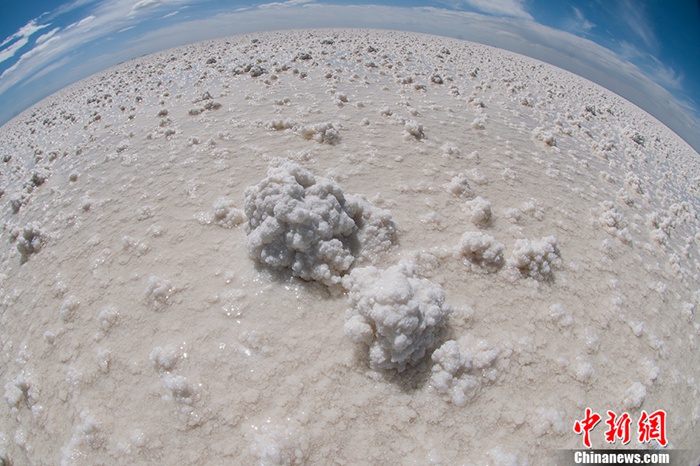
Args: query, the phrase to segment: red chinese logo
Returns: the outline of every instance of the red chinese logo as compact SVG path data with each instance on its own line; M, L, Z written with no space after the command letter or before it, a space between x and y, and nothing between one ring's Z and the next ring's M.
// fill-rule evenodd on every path
M647 443L654 439L662 446L666 446L668 442L666 436L666 414L664 410L658 410L650 414L643 410L637 423L638 431L638 441L641 443ZM609 426L605 434L605 438L606 442L613 444L619 439L623 445L629 443L631 439L630 429L631 425L631 419L628 413L624 413L618 417L616 413L612 411L607 411L608 418L605 423ZM591 448L590 433L601 420L601 416L597 413L593 412L590 408L586 408L584 419L575 421L573 428L574 432L579 435L583 435L583 443L585 447Z
M576 421L573 428L575 433L580 434L584 433L584 438L583 443L587 448L591 448L590 436L590 432L601 419L600 415L596 413L592 413L592 411L590 408L586 408L586 414L585 418L581 421Z
M609 443L615 443L616 439L620 439L623 445L630 442L630 428L631 420L627 412L625 413L618 418L613 411L606 411L609 417L606 423L609 427L605 434L605 440Z
M658 410L649 415L643 409L640 419L638 423L639 435L638 439L640 443L646 443L653 439L658 441L659 445L666 446L667 442L665 431L665 423L666 413L662 410Z

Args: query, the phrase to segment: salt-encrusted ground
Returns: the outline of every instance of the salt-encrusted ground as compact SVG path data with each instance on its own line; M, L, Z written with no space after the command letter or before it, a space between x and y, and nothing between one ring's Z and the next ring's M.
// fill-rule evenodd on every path
M429 36L381 31L317 30L257 34L186 46L124 64L83 81L40 103L0 129L2 232L0 410L0 454L10 464L549 464L557 449L581 448L582 440L571 428L589 406L597 412L628 412L635 423L642 411L666 410L669 448L695 448L700 437L700 345L699 156L665 127L629 103L591 83L538 62L484 46ZM358 240L371 246L318 282L304 282L284 270L266 268L248 257L245 190L266 178L269 166L299 166L385 215L375 231L387 235L373 243L369 232ZM366 327L373 305L410 287L449 322L406 360L409 365L371 360L367 352L370 342L395 351ZM605 447L603 422L592 433L593 446Z

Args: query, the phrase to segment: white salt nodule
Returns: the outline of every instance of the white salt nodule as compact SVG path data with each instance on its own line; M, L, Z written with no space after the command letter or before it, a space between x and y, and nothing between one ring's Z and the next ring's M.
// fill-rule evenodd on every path
M491 203L487 200L479 196L472 200L466 202L466 205L470 211L470 219L473 224L480 227L487 227L490 223L492 219L492 214Z
M646 398L647 394L647 390L645 385L640 382L636 382L629 387L625 394L624 398L623 403L626 409L635 409L640 407Z
M305 464L305 460L309 446L301 427L295 422L289 422L282 424L273 424L268 422L258 426L253 426L252 441L249 452L257 459L260 466L288 466Z
M482 269L489 272L494 272L499 270L504 264L504 255L503 257L504 246L489 235L479 232L468 232L463 234L458 249L459 253L473 266L477 269Z
M548 236L536 241L532 241L525 239L516 240L511 257L508 264L520 271L522 275L541 281L550 280L553 276L553 268L560 266L562 262L558 246L557 239L553 236Z
M169 372L174 368L180 356L177 350L171 346L166 346L165 348L159 347L154 347L149 356L149 358L156 370Z
M459 173L459 174L452 178L452 180L445 186L447 191L456 197L466 199L472 198L474 194L469 184L467 176L463 173Z
M144 293L146 300L158 306L162 305L169 304L171 294L175 291L175 290L172 284L169 280L160 278L156 276L150 276Z

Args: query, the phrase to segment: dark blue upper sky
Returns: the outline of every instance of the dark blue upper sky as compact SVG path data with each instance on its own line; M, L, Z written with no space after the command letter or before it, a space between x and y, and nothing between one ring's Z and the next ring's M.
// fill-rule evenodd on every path
M264 4L250 0L84 0L19 2L0 0L0 124L38 100L72 82L114 64L146 53L192 41L258 30L298 27L380 27L411 30L463 38L523 53L572 71L608 88L639 105L673 129L700 152L700 0L390 0L378 1L270 0ZM314 5L312 14L306 7Z

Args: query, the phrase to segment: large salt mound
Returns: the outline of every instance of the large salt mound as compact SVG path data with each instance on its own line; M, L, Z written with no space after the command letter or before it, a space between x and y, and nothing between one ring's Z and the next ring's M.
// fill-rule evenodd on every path
M355 269L344 281L344 285L348 290L350 308L344 327L345 333L352 341L366 345L369 351L369 364L372 369L379 370L395 369L400 372L419 363L438 343L446 330L449 316L453 311L440 286L416 275L413 264L404 262L383 271L372 266Z
M318 281L328 285L338 284L355 260L355 255L361 251L367 256L373 256L389 249L395 240L395 229L390 213L376 208L366 201L350 196L346 197L337 183L322 177L316 177L294 162L277 160L264 180L246 190L245 211L248 221L246 227L249 253L253 259L275 270L290 269L293 275L306 280Z
M643 412L666 411L667 439L683 464L698 465L697 440L700 436L700 251L700 156L659 122L617 96L575 76L530 59L472 43L409 33L326 29L261 33L184 46L125 63L64 89L0 128L0 461L11 465L180 464L557 464L556 451L582 448L582 438L571 429L589 407L605 418L608 410L628 414L635 424ZM591 433L594 448L619 447L605 443L605 419ZM623 448L657 449L657 442L639 443L635 437Z
M354 257L350 249L350 241L358 226L353 219L358 209L356 205L347 202L339 186L331 180L316 177L293 162L287 162L270 169L266 178L258 184L246 190L245 212L247 216L248 246L252 258L274 269L290 268L294 275L306 280L315 280L330 285L339 282L340 278L352 265Z

